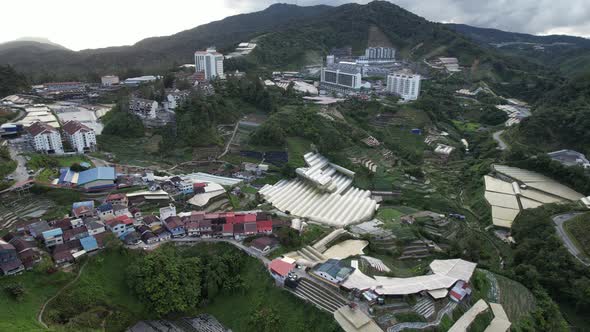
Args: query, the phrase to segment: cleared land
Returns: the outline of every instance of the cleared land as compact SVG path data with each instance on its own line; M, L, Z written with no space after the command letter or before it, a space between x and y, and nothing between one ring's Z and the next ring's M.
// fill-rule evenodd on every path
M565 229L568 235L575 243L578 248L584 252L587 256L590 255L590 215L589 213L577 216L570 220L565 223Z
M500 296L500 301L511 322L516 322L524 316L532 312L536 306L536 302L532 293L523 285L515 281L500 275L494 274L498 284Z

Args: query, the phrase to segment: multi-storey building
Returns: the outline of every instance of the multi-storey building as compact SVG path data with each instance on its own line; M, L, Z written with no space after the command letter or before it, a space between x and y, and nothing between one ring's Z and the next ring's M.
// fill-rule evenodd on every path
M333 91L344 92L351 90L360 90L362 83L362 71L359 66L339 63L340 64L335 64L326 68L322 68L321 75L321 84L322 88Z
M401 96L405 100L415 100L418 98L420 90L420 82L421 78L420 75L414 74L399 73L396 73L388 75L387 80L387 91Z
M118 85L120 82L120 80L118 76L112 75L101 76L101 84L104 86L109 86Z
M69 142L74 150L78 153L83 153L88 152L95 151L96 147L96 136L94 130L83 124L75 120L71 120L64 123L62 128L65 134L66 138Z
M370 47L366 49L365 53L365 57L369 60L394 60L395 58L396 51L394 48L382 47Z
M139 116L142 118L151 119L155 119L157 115L157 111L159 105L157 101L139 98L131 98L129 101L129 111L134 114Z
M223 60L224 58L222 54L217 52L215 48L209 48L204 51L199 51L195 52L195 68L196 72L204 72L206 80L211 80L217 78L223 78Z
M40 122L35 122L26 129L28 133L30 138L30 142L35 150L39 152L50 154L62 154L64 153L61 136L58 130L47 124Z

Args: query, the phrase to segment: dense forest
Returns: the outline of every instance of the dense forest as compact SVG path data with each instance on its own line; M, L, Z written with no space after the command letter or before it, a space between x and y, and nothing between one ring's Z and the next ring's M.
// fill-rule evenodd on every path
M16 72L11 66L7 65L0 65L0 98L19 92L26 91L29 87L28 82L25 76L20 73Z

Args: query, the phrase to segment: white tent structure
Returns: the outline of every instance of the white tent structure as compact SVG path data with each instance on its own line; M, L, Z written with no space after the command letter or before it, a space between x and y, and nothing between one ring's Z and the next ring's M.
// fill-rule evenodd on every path
M372 192L352 187L353 178L355 173L345 168L331 163L322 155L314 153L308 153L303 156L308 166L296 169L297 178L290 180L282 180L274 185L265 185L259 192L263 198L280 210L289 212L295 216L309 219L316 222L338 227L370 220L378 208L377 202L370 197Z
M448 260L435 260L429 265L432 273L427 275L407 278L377 277L373 278L364 274L360 270L355 270L341 285L348 289L372 290L379 295L389 295L394 296L414 294L424 291L428 291L434 298L441 298L446 296L449 290L457 281L462 280L468 283L476 267L477 264L460 259L452 259Z

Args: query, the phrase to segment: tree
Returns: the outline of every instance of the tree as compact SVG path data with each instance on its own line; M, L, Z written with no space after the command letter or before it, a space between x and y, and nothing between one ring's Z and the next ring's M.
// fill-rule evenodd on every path
M151 309L160 317L174 312L181 313L197 306L201 300L201 282L202 268L200 259L193 257L184 258L178 255L174 247L165 246L141 258L128 267L128 282L130 286L141 300L146 302Z
M26 293L26 291L22 283L12 283L5 286L4 289L7 294L16 301L20 303L23 299Z
M0 66L0 98L28 89L28 84L26 78L21 74L17 72L10 66L6 65L7 66Z
M280 316L278 312L275 308L268 307L261 304L252 314L250 317L249 324L254 330L262 332L272 332L281 330L280 325Z

